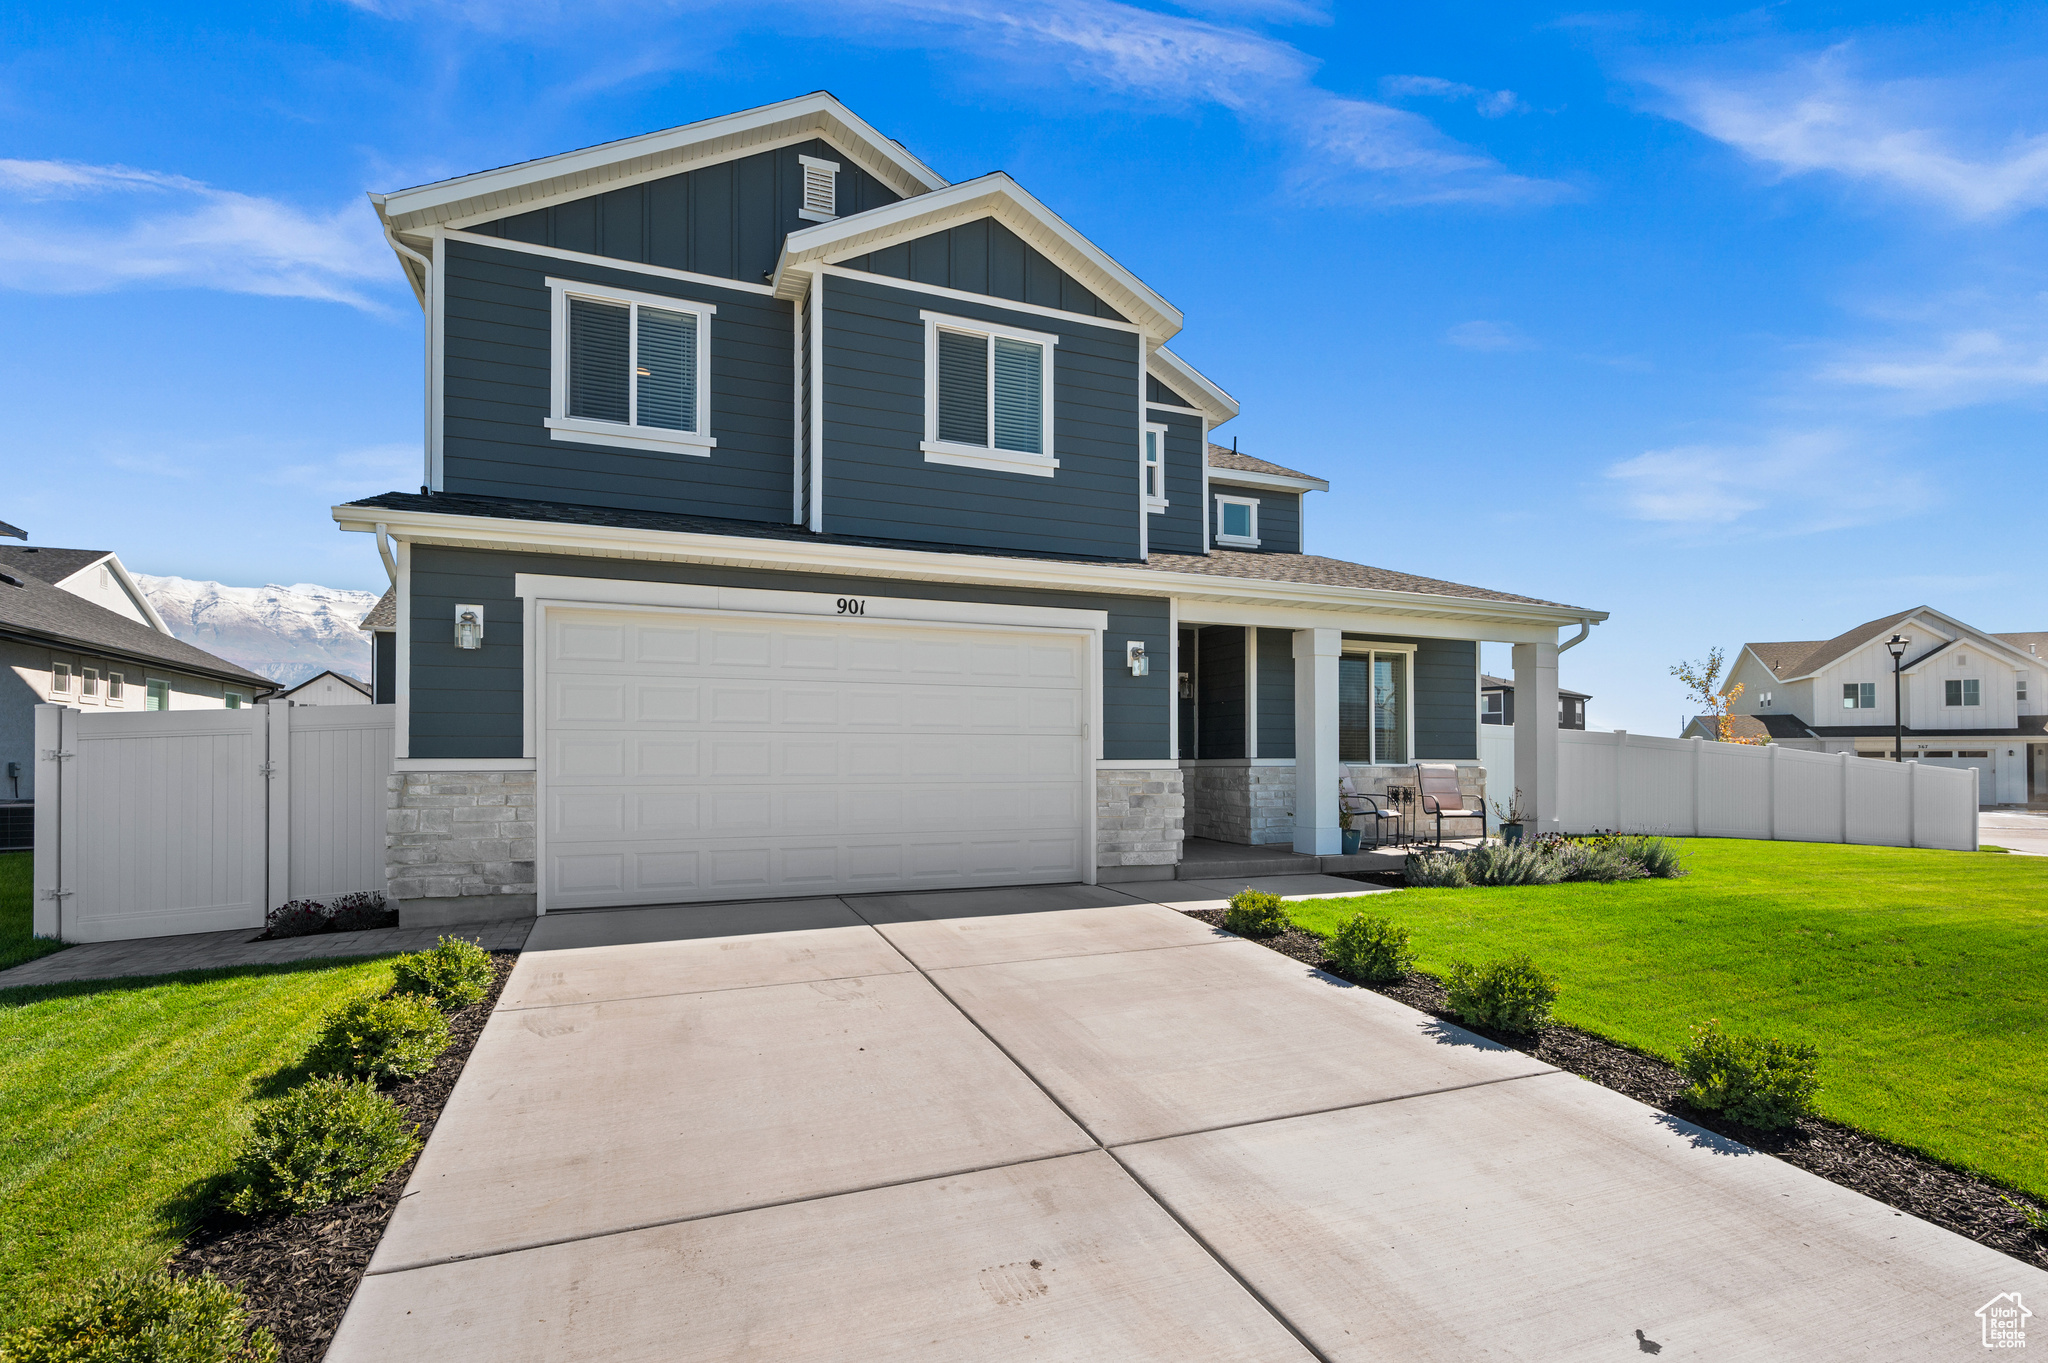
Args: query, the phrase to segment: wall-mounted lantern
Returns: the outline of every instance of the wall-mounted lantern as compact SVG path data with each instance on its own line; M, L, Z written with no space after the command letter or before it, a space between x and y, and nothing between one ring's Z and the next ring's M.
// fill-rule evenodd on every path
M1143 677L1149 675L1149 660L1146 653L1146 644L1142 641L1127 641L1127 664L1133 677Z
M454 642L457 649L472 650L481 648L484 630L483 608L478 605L459 605L455 606Z

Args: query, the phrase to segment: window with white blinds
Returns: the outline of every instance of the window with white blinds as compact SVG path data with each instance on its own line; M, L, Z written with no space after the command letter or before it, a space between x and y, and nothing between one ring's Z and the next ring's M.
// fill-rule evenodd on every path
M555 314L553 409L546 423L554 439L635 448L664 448L705 456L715 444L706 422L709 328L715 305L549 279Z
M926 312L926 439L921 446L929 462L986 467L1050 476L1059 463L1052 456L1050 389L1055 336Z

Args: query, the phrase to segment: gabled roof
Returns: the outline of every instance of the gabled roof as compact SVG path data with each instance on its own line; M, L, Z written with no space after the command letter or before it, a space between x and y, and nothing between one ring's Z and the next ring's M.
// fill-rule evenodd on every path
M1212 442L1208 446L1208 465L1212 472L1212 481L1225 483L1238 482L1251 486L1291 487L1295 490L1329 490L1326 480L1247 455Z
M1481 691L1496 690L1510 693L1516 688L1512 679L1498 677L1490 674L1481 674ZM1561 697L1569 697L1588 700L1592 698L1590 693L1584 693L1559 686L1557 694Z
M994 173L870 210L833 219L787 235L771 281L778 297L798 301L806 295L816 268L932 234L959 223L986 217L999 221L1158 342L1180 331L1183 321L1180 311L1002 172Z
M1930 607L1924 606L1868 621L1826 641L1745 643L1744 649L1757 657L1780 682L1806 677L1863 646L1887 637L1913 617L1930 617L1955 631L1955 636L1916 653L1905 664L1909 670L1967 635L2005 646L2022 655L2048 657L2048 633L2001 635L1987 634ZM2035 655L2027 654L2030 642L2040 651Z
M0 566L18 576L30 576L54 586L111 555L111 551L7 546L0 546Z
M823 91L685 125L370 197L380 216L395 232L408 233L432 226L457 227L584 196L645 179L671 174L822 136L890 188L909 198L945 186L947 181L896 141L885 137L831 95Z
M2017 651L2048 663L2048 632L2022 632L2016 633L1997 634L1992 636L2012 646Z
M1153 377L1177 394L1185 396L1190 404L1206 416L1212 428L1233 418L1240 412L1237 400L1164 345L1160 345L1147 358L1147 368Z
M64 650L104 656L111 660L160 665L168 669L272 690L276 682L102 607L26 572L10 574L23 584L18 587L0 582L0 635L29 639ZM5 549L0 554L21 555L20 549Z
M373 695L370 686L364 682L348 674L327 669L281 692L279 698L287 699L324 678L331 678L345 684L367 697Z
M395 584L387 590L358 624L358 630L368 632L395 632L397 625L396 610L397 590Z

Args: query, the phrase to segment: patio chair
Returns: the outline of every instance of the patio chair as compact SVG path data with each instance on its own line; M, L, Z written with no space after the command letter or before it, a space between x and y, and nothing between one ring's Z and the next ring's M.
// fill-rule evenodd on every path
M1483 807L1467 807L1458 783L1456 766L1448 763L1416 763L1418 793L1421 812L1426 816L1435 815L1435 846L1442 845L1442 826L1444 818L1480 820L1482 841L1486 835L1486 815Z
M1354 819L1367 819L1374 835L1370 845L1376 849L1384 844L1383 831L1390 822L1396 825L1396 833L1401 815L1397 810L1383 808L1378 798L1365 794L1358 789L1348 767L1340 769L1340 807L1352 814Z

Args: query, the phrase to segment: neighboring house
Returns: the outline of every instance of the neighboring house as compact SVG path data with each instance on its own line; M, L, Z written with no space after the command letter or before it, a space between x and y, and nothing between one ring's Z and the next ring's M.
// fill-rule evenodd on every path
M1480 678L1480 723L1512 726L1515 722L1514 683L1510 680L1486 674ZM1586 727L1586 704L1592 698L1587 694L1559 687L1558 728L1584 731Z
M371 686L353 677L327 669L297 685L281 692L273 698L301 706L367 705L373 703Z
M1894 754L1893 660L1884 642L1895 634L1909 639L1900 671L1904 757L1933 765L1977 768L1983 804L2048 803L2048 632L1990 634L1926 606L1864 623L1829 640L1746 643L1729 672L1724 692L1739 683L1744 690L1735 703L1735 734L1811 750L1852 752L1864 757L1889 758ZM1701 716L1687 725L1684 736L1719 737L1712 717Z
M358 625L359 630L372 634L371 693L375 704L393 704L396 699L396 651L397 590L395 586L385 592Z
M372 198L428 320L426 492L378 495L332 509L342 529L375 534L395 584L388 618L397 724L389 889L415 923L583 906L1173 876L1185 833L1335 853L1339 761L1381 786L1419 758L1461 763L1476 791L1478 642L1514 642L1517 687L1555 705L1557 631L1601 612L1303 553L1301 504L1324 480L1210 445L1238 404L1166 346L1183 321L1173 305L1003 173L952 185L826 94ZM1553 807L1557 737L1531 728L1520 784Z
M91 712L240 707L274 692L275 682L174 638L116 556L109 551L0 546L0 714L0 777L18 762L21 799L33 799L34 705L61 703ZM15 780L0 786L0 796L12 796Z

